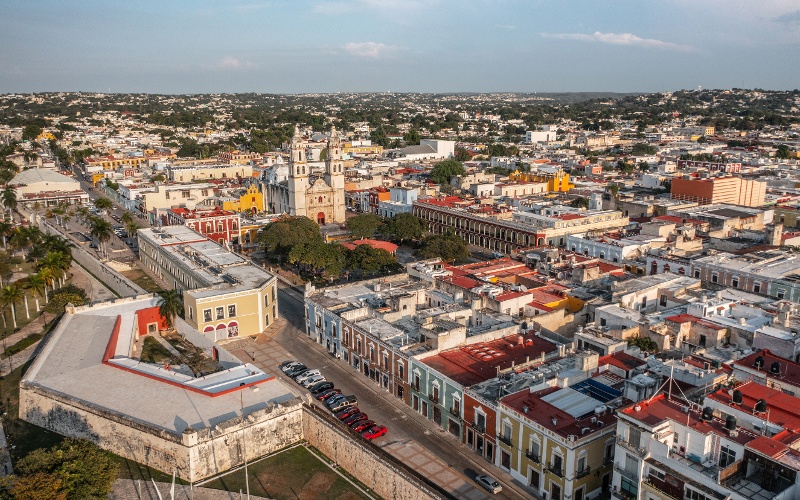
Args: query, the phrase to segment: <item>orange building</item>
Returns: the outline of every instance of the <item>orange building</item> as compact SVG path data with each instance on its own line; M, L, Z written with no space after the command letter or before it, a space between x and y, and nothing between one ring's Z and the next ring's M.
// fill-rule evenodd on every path
M723 177L701 178L674 178L671 182L671 198L677 200L695 202L701 205L723 203L753 207L763 206L765 202L766 182L755 180L746 180L739 177L727 176Z

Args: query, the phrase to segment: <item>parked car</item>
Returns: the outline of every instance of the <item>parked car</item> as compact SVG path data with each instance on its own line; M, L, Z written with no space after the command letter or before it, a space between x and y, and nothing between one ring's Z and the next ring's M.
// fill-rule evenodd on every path
M322 382L326 380L324 376L320 374L318 374L304 379L301 383L302 387L308 388L317 383Z
M294 367L303 364L298 361L294 360L287 360L282 362L278 365L281 370L285 373Z
M305 365L301 364L296 366L295 366L286 372L286 375L293 378L299 375L308 370L308 369Z
M323 391L317 395L317 399L320 401L326 401L332 397L341 394L341 390L340 389L332 388L334 389L330 389Z
M365 430L360 433L363 438L370 440L377 438L386 434L389 430L384 426L379 425L375 425Z
M336 416L339 420L343 420L356 413L360 412L359 408L356 406L352 406L350 407L342 410L337 413L336 412Z
M295 377L294 379L297 383L301 384L307 379L317 375L321 375L320 371L317 369L313 369L315 370L308 370Z
M496 479L491 476L487 475L478 475L475 479L476 483L486 489L489 493L496 494L502 491L502 487Z
M355 431L360 433L362 431L370 428L377 424L372 420L360 420L350 425L351 429Z
M336 401L330 408L332 412L338 412L346 408L355 406L357 404L357 400L355 396L348 396L344 398Z
M315 384L309 387L310 392L315 395L323 392L334 387L333 383L329 381L323 381Z
M330 397L325 403L329 408L331 407L337 402L341 400L347 396L345 395L340 393Z
M347 425L349 426L354 423L360 421L369 419L367 414L362 412L358 412L345 419L343 422Z

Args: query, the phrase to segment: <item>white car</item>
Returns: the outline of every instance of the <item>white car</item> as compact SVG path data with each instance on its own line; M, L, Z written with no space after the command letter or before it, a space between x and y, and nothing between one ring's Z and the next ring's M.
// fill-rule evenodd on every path
M317 369L313 370L309 370L303 373L296 378L295 379L296 382L302 384L305 380L309 378L317 375L321 375L320 371Z
M312 385L317 383L318 382L324 381L326 380L324 376L320 375L315 375L308 378L301 382L301 385L306 388L310 387Z
M478 475L475 480L477 484L478 484L487 490L489 493L496 494L502 491L502 487L498 481L494 478L488 475Z

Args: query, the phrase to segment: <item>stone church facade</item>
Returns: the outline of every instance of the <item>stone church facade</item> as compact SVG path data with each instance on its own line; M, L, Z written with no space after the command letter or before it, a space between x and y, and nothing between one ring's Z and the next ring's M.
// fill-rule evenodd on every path
M286 180L266 185L268 208L273 213L285 213L292 216L304 216L320 224L345 223L345 210L344 175L342 157L342 145L336 130L332 127L327 146L327 155L323 174L313 173L307 161L306 144L297 127L290 146L289 174Z

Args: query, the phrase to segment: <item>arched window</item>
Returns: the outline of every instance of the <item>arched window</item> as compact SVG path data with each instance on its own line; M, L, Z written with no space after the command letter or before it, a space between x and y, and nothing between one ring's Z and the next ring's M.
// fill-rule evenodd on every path
M238 323L235 321L233 321L228 324L227 333L228 338L238 337L239 335Z
M217 325L216 330L215 339L223 339L227 337L227 327L224 323L222 324Z
M323 202L323 197L321 196L318 197L318 202L321 203Z

